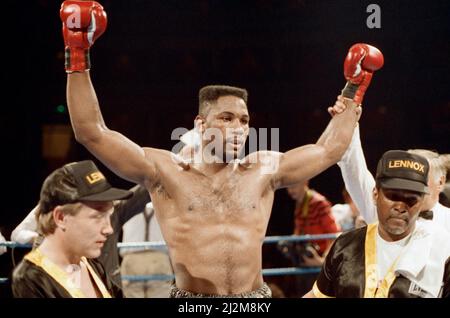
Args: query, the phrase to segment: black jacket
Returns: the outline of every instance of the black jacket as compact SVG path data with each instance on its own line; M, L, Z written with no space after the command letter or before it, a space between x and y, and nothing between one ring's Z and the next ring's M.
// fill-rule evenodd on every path
M97 258L99 262L101 262L112 281L117 287L121 288L122 286L121 281L119 255L117 246L123 225L130 219L136 215L143 212L147 203L150 202L150 197L147 190L143 187L138 185L129 190L135 193L130 199L121 201L119 204L115 206L114 212L111 217L111 223L114 233L109 236L103 247L101 255Z

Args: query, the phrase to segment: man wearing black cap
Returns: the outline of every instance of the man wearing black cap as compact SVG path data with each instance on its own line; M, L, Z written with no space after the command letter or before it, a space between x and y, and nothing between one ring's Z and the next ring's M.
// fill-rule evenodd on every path
M407 298L426 297L450 297L450 248L449 244L450 236L446 231L431 221L416 222L424 199L424 195L428 193L427 180L429 164L426 158L405 151L393 150L385 153L377 164L376 185L373 191L373 198L376 204L379 223L370 224L366 227L347 232L337 239L327 256L321 272L313 288L305 297L362 297L366 298L401 297Z
M41 191L38 210L36 214L38 225L38 232L43 233L44 239L38 248L27 254L14 271L12 289L15 297L66 297L83 298L100 297L107 298L117 296L120 292L113 284L98 261L92 260L100 256L102 248L108 236L113 232L110 221L110 217L113 210L113 200L120 200L129 198L133 192L113 188L91 160L67 164L50 174L44 182Z
M117 245L120 240L122 228L125 223L136 215L140 214L144 211L146 204L151 200L148 191L139 184L129 189L134 194L129 200L123 200L115 202L114 207L114 211L111 216L111 223L114 233L108 237L102 249L102 252L98 259L113 282L119 289L122 289L122 282L120 272L120 263L119 254L117 249ZM12 231L11 240L23 244L31 244L35 247L40 245L42 238L37 231L37 227L36 215L39 205L36 205L19 225Z
M371 195L372 190L375 185L375 180L369 170L368 170L361 143L359 125L357 125L353 134L352 140L341 160L337 163L341 171L345 186L366 223L372 223L377 221L377 215L376 208L372 200ZM407 151L424 157L428 160L430 167L428 181L429 194L425 195L425 198L419 218L419 222L423 219L431 220L448 231L450 234L450 209L439 202L439 198L442 193L447 178L446 175L450 169L450 154L440 154L434 151L423 149L411 149ZM340 113L345 109L339 105L335 105L327 110L333 116Z

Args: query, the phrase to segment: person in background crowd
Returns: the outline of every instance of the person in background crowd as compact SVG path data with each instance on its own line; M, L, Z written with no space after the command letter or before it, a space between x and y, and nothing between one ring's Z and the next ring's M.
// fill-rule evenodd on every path
M331 203L322 195L309 187L309 180L287 188L288 195L296 202L294 213L294 235L337 233L341 230L338 224L337 224L331 211ZM334 240L319 240L315 241L300 242L288 245L288 251L295 257L294 265L306 267L317 267L322 266L325 256ZM296 287L298 295L303 295L310 290L318 274L305 274L296 277Z
M361 227L367 225L361 216L354 202L350 196L345 188L342 191L342 196L344 200L345 204L336 204L332 206L331 210L336 222L340 227L342 231L346 231L352 229Z
M167 248L122 248L120 252L123 258L121 268L121 276L138 275L155 275L172 276L173 272L168 253ZM146 206L144 211L130 219L123 227L123 243L140 242L164 242L159 225L157 221L152 203L150 201ZM124 279L123 286L124 295L129 298L168 298L172 279L152 281L131 281Z

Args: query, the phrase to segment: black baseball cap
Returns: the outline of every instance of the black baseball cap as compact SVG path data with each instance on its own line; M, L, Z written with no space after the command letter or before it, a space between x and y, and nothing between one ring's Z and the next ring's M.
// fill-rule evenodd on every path
M428 179L429 165L428 161L425 157L402 150L391 150L384 153L378 163L376 177L377 185L382 188L391 189L396 189L413 191L421 193L428 194L429 192L427 184Z
M133 192L112 187L91 159L86 161L75 162L67 164L56 170L46 178L41 190L40 203L43 213L49 212L58 205L62 205L82 201L108 201L128 199L133 195Z

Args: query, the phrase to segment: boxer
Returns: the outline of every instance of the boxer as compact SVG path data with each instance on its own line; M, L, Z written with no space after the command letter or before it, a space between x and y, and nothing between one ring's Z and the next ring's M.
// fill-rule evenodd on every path
M247 91L241 88L226 86L206 86L199 91L199 111L195 119L195 127L202 137L202 146L205 150L211 143L205 137L212 130L221 132L221 136L214 139L214 143L222 145L223 152L211 152L201 160L185 164L178 160L174 160L171 152L160 149L141 147L118 132L108 129L102 117L98 101L90 77L89 51L93 43L106 30L107 18L101 5L92 1L65 1L62 5L60 15L62 20L66 54L67 88L67 102L76 139L116 174L128 180L145 186L149 191L164 238L168 245L176 279L171 297L223 296L228 297L270 297L270 290L264 282L262 275L262 246L270 216L275 190L310 179L337 162L349 144L358 117L360 100L345 99L346 106L346 111L333 117L317 143L296 148L285 153L266 151L255 152L240 160L235 159L244 146L249 130L249 114L247 106ZM367 75L372 73L382 57L381 53L369 51L358 59L352 59L345 68L357 76L362 72ZM365 91L370 82L370 78L354 84L357 91ZM267 162L276 163L273 170L267 170Z

